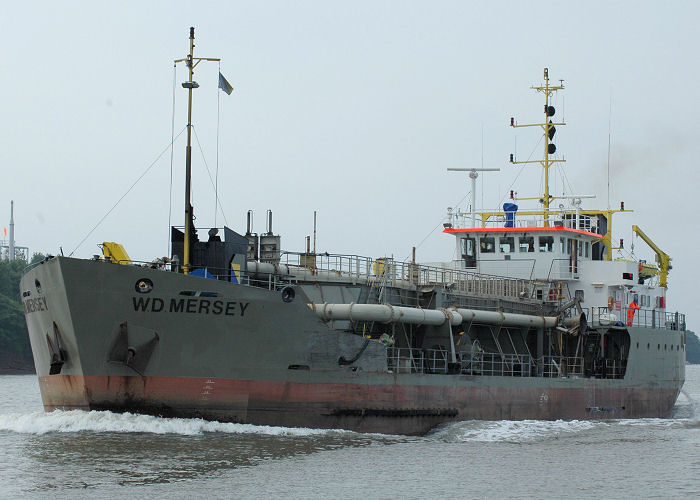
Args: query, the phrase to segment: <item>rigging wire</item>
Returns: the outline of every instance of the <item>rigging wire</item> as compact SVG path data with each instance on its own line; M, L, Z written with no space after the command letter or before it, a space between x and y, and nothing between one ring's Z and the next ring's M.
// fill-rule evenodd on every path
M431 230L415 248L417 249L421 247L422 245L435 231L437 229L444 223L441 221ZM455 204L451 206L457 207L467 199L471 194L471 189L461 200ZM408 260L409 256L406 256L403 261L405 261L404 262Z
M214 227L217 227L216 220L217 222L217 218L218 188L218 182L219 160L219 142L220 120L220 94L218 85L216 90L217 96L217 117L216 140L216 162L215 185L215 196L214 219ZM219 74L221 74L220 69L220 61L218 67Z
M563 180L562 182L563 186L565 181L569 191L570 195L574 195L574 191L566 173L566 171L562 168L561 172Z
M609 125L608 140L607 163L607 209L610 210L610 166L611 144L611 125L612 103L612 94L610 94L609 107Z
M74 249L70 252L69 257L73 255L87 239L108 216L142 179L168 150L186 129L185 126L170 142L149 165L145 170L127 190L107 212L86 235Z
M511 184L506 191L507 194L513 187L524 170L527 164L523 164L520 169L520 170ZM542 140L544 136L542 135L539 140L536 144L528 157L526 161L529 161L532 156ZM506 194L505 193L500 201L498 206L500 206L506 198Z
M435 231L443 223L440 222L430 231L416 247L417 250ZM523 164L520 169L520 170L506 192L509 192L513 187L522 173L527 164ZM532 156L542 140L544 136L542 135L537 143L536 143L526 161L529 161ZM471 195L471 189L458 203L451 205L457 207L467 199L467 197ZM482 178L482 207L483 205L483 175ZM500 200L499 205L505 200L505 194L504 197ZM403 260L405 261L409 258L408 256ZM473 206L471 210L474 210Z
M171 230L172 208L173 169L174 153L174 138L176 95L176 74L177 64L175 63L173 67L173 89L172 112L171 133L170 156L170 173L169 196L168 226L167 245L168 251L166 255L171 256Z
M199 148L206 169L211 183L215 190L215 196L216 200L215 200L218 205L219 209L222 211L222 215L225 223L228 227L228 223L219 198L216 189L215 184L212 178L211 173L209 168L204 154L203 149L199 140L196 128L192 124L192 129L194 130L195 138Z

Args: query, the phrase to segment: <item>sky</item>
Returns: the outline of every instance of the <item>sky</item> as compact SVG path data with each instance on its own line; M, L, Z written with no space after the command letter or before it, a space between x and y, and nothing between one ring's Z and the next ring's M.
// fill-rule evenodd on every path
M508 164L508 155L537 158L539 137L535 129L510 129L510 116L522 123L540 120L543 98L529 87L540 84L545 66L554 82L563 79L565 90L555 96L556 117L568 123L556 131L557 156L568 162L552 171L551 189L560 194L597 194L583 208L606 208L608 165L610 170L610 204L635 210L615 217L613 239L623 238L637 257L653 260L653 254L630 230L636 223L673 258L668 307L687 312L693 329L694 278L699 242L694 216L698 189L697 160L700 70L697 63L699 3L688 1L617 1L596 2L458 1L130 2L11 2L0 11L4 40L0 93L3 97L0 150L2 170L0 221L9 226L10 199L15 201L16 243L36 252L92 257L101 241L120 241L135 260L148 260L168 253L169 224L184 224L184 133L174 143L171 169L170 142L186 125L185 67L173 68L173 60L188 54L190 25L196 27L195 56L221 58L221 63L203 62L197 68L194 106L193 199L198 228L214 226L215 198L212 183L218 164L219 210L215 222L245 233L245 212L254 210L254 232L264 233L266 209L274 212L273 232L281 234L284 250L303 251L306 235L312 234L314 209L318 212L317 249L322 252L407 258L415 245L419 262L449 261L454 257L454 237L439 232L448 206L468 209L469 178L446 168L488 167L502 170L484 174L477 184L477 208L497 208L511 188L523 196L542 194L542 168ZM216 89L219 68L236 90L229 96Z

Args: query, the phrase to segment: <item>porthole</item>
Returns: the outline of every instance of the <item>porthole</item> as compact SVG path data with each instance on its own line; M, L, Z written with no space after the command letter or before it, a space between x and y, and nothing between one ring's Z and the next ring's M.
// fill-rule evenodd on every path
M139 293L150 293L153 288L153 283L150 279L146 278L142 278L137 281L135 285L135 290Z
M639 346L639 342L636 343L636 347L638 350Z
M664 348L666 350L667 350L667 346L665 343Z
M660 344L657 344L657 350L660 350Z
M650 347L650 343L647 343L647 348L649 351Z

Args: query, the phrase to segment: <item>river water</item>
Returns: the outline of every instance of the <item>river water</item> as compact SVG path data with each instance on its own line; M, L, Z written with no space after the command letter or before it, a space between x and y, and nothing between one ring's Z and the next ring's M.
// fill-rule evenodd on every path
M59 411L43 413L36 376L0 376L0 498L165 498L425 498L439 496L445 498L635 498L700 497L700 406L700 365L687 366L685 386L671 419L596 421L473 421L447 425L423 437L386 436L349 432L215 423L192 419L170 419L106 412Z

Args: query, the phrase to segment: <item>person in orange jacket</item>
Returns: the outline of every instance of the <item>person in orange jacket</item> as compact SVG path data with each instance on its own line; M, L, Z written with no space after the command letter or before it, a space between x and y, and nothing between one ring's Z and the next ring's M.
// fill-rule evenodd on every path
M627 326L632 326L633 320L636 310L640 309L640 307L637 303L637 298L635 297L631 303L629 305L627 313Z

